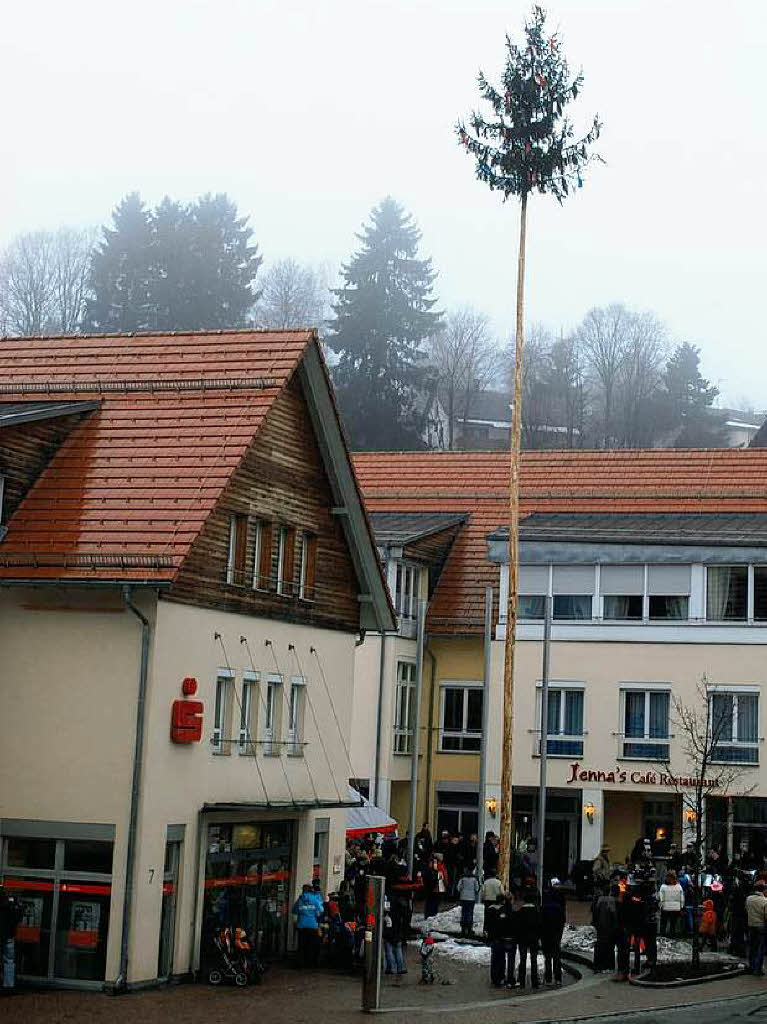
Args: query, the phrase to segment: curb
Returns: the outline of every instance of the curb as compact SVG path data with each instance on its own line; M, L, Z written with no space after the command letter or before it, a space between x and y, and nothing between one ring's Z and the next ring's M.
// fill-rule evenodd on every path
M741 963L731 970L699 978L683 979L678 979L667 981L658 981L644 980L641 975L629 977L629 984L650 989L657 989L680 988L726 980L744 975L746 971L746 965Z

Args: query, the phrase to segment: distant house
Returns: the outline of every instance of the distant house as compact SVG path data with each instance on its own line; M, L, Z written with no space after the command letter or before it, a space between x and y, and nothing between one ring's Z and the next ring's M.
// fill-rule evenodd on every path
M512 408L512 397L510 393L502 390L485 390L477 392L472 396L467 410L461 400L456 401L453 418L453 448L457 450L495 450L508 448L510 439ZM525 447L558 448L568 447L568 427L556 424L536 424L524 423ZM430 447L449 448L449 438L447 404L443 396L438 402L440 429L439 434L442 444L430 444ZM580 433L576 428L572 433L577 437Z
M751 445L762 424L763 415L750 411L745 411L728 408L713 410L725 416L725 427L727 439L727 447L735 448L752 446L757 447L763 447L767 444L767 440L762 445Z

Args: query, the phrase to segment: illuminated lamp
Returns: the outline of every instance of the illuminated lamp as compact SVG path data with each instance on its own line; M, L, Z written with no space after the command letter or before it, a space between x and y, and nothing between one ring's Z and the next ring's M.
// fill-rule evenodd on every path
M596 809L595 806L592 802L587 802L583 808L583 812L589 824L593 826Z

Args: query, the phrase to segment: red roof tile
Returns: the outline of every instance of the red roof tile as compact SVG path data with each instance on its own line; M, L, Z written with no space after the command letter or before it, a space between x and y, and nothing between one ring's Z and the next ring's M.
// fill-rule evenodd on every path
M0 547L0 578L97 578L171 581L279 392L288 381L314 335L311 331L279 332L235 331L192 334L5 339L0 344L0 395L38 402L48 391L57 400L85 397L100 399L100 407L74 427L9 521L7 535Z
M522 453L520 512L614 511L683 512L767 511L767 449L670 450L670 449L608 451L534 451ZM484 587L498 584L498 569L487 560L487 534L508 524L509 456L503 452L429 452L421 453L358 453L353 462L369 512L470 512L468 523L462 528L445 565L430 606L429 627L436 632L472 633L482 631Z

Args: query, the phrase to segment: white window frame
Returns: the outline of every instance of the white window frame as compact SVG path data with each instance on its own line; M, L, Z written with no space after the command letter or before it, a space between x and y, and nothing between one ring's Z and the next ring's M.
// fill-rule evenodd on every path
M226 575L226 581L228 585L234 585L235 561L235 555L237 535L237 523L238 519L236 513L230 513L229 524L229 536Z
M278 550L277 573L277 584L276 589L278 595L284 596L284 586L283 565L284 553L287 531L285 526L279 527Z
M292 676L288 698L288 719L287 726L288 754L295 757L303 756L303 733L304 703L306 699L306 680L300 676Z
M258 688L260 680L260 673L252 671L245 671L243 675L240 710L240 724L238 734L238 754L252 756L257 753L257 730L258 716L257 712L258 702Z
M468 697L469 691L483 690L483 685L481 681L471 680L442 680L440 684L439 729L439 752L449 754L465 754L478 756L480 752L480 747L473 749L455 749L445 748L444 743L445 737L456 738L461 742L465 739L478 739L481 747L481 731L468 731L466 727L468 718ZM446 705L446 693L448 689L464 689L461 731L444 729L444 720Z
M232 693L235 682L235 674L233 670L226 668L220 668L216 670L214 704L214 713L212 741L213 753L217 755L228 754L230 746L228 734L231 715Z
M300 574L299 587L299 599L310 603L315 601L316 597L317 584L316 577L316 566L318 542L318 535L311 531L302 531L301 556ZM315 546L315 580L313 588L314 593L308 597L306 593L306 574L308 559L309 541L313 539Z
M264 719L263 732L264 754L268 756L279 756L281 741L281 712L283 677L276 673L271 673L266 676L264 698Z
M565 699L560 699L560 728L564 728L566 695L567 693L578 692L584 695L581 733L574 735L559 733L551 734L547 731L547 756L557 758L571 758L575 756L582 756L587 733L585 724L586 718L585 683L577 681L563 680L552 680L549 684L548 692L550 697L552 692L556 691L565 696ZM542 681L538 680L536 684L536 741L534 745L534 756L540 756L540 738L542 734L542 712L543 708L542 691ZM570 742L581 742L581 754L566 754L552 753L548 746L551 741Z
M645 756L625 755L626 743L642 744L655 747L666 746L670 755L671 742L674 737L671 731L671 698L672 688L670 684L664 683L620 683L620 725L618 734L621 743L619 756L618 760L639 761L655 760L664 762L667 758L650 759ZM625 734L626 722L626 694L630 692L641 692L645 694L644 711L644 723L643 736L629 737ZM669 696L667 718L667 737L649 737L650 719L650 697L651 693L667 693Z
M740 764L754 768L758 767L760 763L760 753L759 749L762 739L760 735L761 711L760 688L756 686L731 684L718 684L707 687L707 699L711 710L714 695L731 697L733 701L732 722L732 730L733 738L729 740L720 740L720 745L734 748L751 749L756 748L757 756L755 761L746 760L742 761L720 760L712 757L712 763L725 765ZM738 700L740 696L747 697L757 697L757 735L755 739L746 741L737 739L738 715ZM713 723L713 715L709 709L709 722Z
M394 571L395 589L395 610L400 619L416 621L417 617L420 577L420 566L402 559L397 559ZM396 585L397 575L401 569L402 588L398 590Z
M397 675L395 687L395 707L393 731L393 753L400 755L411 755L413 735L416 715L415 700L416 680L415 676L416 662L411 660L400 658L397 662ZM402 707L401 695L403 690L407 692L407 698L405 704L407 721L404 725L400 720L400 711ZM402 668L408 670L408 676L412 675L412 680L403 678ZM410 721L411 714L414 719Z
M253 590L262 591L268 589L261 583L259 574L263 526L261 519L256 519L254 523L253 565L252 586Z

